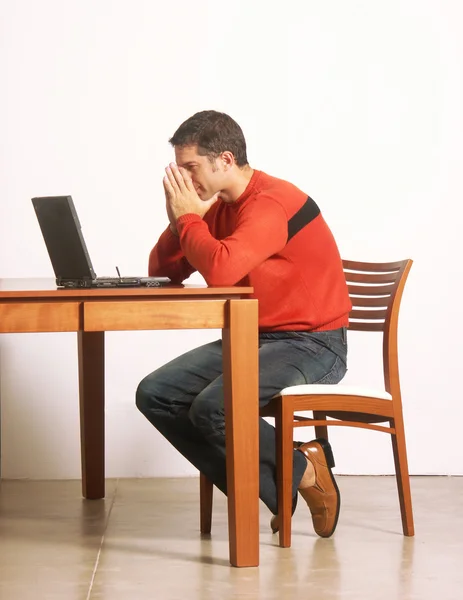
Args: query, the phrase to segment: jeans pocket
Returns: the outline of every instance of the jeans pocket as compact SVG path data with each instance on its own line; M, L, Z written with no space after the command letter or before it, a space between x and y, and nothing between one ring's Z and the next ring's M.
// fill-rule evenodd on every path
M321 384L336 384L340 382L346 374L347 370L346 365L342 359L338 355L331 370L319 380L312 383Z

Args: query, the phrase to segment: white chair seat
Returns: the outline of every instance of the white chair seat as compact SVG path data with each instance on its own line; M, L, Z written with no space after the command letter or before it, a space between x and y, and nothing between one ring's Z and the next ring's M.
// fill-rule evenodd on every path
M288 395L316 395L320 394L327 395L348 395L374 398L388 400L392 400L392 395L383 390L338 384L306 384L302 385L292 386L282 389L279 395L283 396Z

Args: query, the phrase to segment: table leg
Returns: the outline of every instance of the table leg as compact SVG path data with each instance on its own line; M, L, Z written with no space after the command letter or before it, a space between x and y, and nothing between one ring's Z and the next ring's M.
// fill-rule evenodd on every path
M223 358L225 402L227 477L230 559L231 565L239 567L259 566L259 489L258 442L259 438L258 419L258 312L257 301L240 299L228 301L228 318L227 327L223 329Z
M82 473L82 492L84 497L88 499L99 499L104 497L105 491L104 422L104 332L91 332L79 331L78 337L79 381Z

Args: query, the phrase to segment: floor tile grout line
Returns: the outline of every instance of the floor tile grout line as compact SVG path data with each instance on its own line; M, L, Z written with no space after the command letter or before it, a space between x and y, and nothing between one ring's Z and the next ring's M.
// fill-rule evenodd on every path
M86 600L90 600L94 582L99 564L101 554L105 540L105 536L111 514L115 501L118 489L119 478L117 479L110 507L108 513L103 533L95 562L94 568L92 574Z

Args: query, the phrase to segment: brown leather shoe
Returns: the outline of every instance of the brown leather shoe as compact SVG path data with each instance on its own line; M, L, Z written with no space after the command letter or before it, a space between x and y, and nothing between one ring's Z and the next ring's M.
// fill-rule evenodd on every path
M315 473L315 485L298 490L308 505L312 515L313 525L316 533L322 537L330 537L334 532L338 521L340 506L340 493L331 470L335 465L332 450L329 443L326 439L320 438L302 445L297 449L312 463Z

